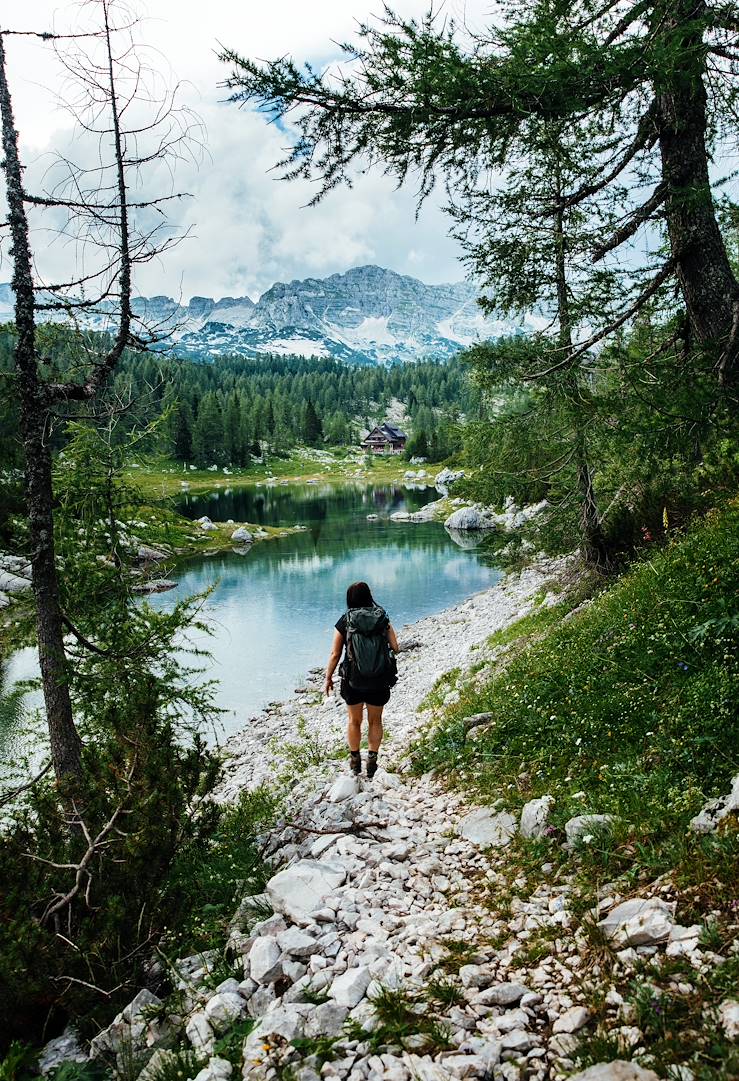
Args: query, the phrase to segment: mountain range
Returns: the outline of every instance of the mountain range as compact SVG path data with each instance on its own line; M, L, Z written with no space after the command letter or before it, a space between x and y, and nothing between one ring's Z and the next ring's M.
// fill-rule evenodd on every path
M531 319L519 324L486 318L477 304L478 291L470 283L432 285L378 266L361 266L322 279L310 278L275 284L255 302L247 296L218 299L196 295L186 304L167 296L137 297L133 304L135 312L147 325L167 334L165 345L179 356L202 360L228 354L255 357L268 353L337 358L361 364L446 358L476 341L533 329ZM0 322L13 318L13 295L10 286L0 284ZM89 329L109 329L109 315L103 308L84 317Z

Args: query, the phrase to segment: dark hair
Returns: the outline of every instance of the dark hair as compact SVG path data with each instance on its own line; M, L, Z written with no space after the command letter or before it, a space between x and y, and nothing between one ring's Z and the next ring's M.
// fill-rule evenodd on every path
M348 587L346 596L347 608L373 607L375 603L371 593L370 588L366 582L361 581L354 583Z

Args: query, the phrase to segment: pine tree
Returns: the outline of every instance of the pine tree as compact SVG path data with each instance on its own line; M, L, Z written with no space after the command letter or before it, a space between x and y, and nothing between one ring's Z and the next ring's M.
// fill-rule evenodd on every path
M739 368L739 282L732 269L716 211L715 188L724 181L720 170L708 171L716 141L734 128L739 76L735 40L738 24L734 5L691 0L631 0L594 6L592 0L513 2L497 9L498 24L477 32L459 28L433 10L422 20L404 19L388 8L378 22L360 26L358 44L345 44L346 62L341 79L283 57L265 64L225 49L220 58L230 67L229 86L237 103L256 102L271 118L296 117L298 136L284 165L287 178L307 178L319 184L314 202L351 177L355 161L370 158L401 181L420 174L420 199L429 195L437 178L442 178L453 205L473 188L486 188L503 166L515 171L526 158L529 119L603 132L601 157L569 192L567 205L589 212L604 199L618 202L618 219L610 234L593 234L588 257L599 262L631 242L646 224L661 237L667 256L658 261L648 253L638 266L638 249L632 245L629 288L622 291L617 315L605 311L590 335L594 343L612 335L627 320L675 284L682 298L687 331L683 336L694 364L708 351L721 388L733 387ZM662 245L650 242L649 252L661 254ZM543 209L531 204L533 218Z
M212 391L205 394L199 405L197 417L193 429L193 455L195 462L199 467L204 468L214 464L219 465L225 464L224 435L223 419L217 395Z
M303 439L308 446L316 446L323 440L323 429L321 421L317 413L311 398L306 401L303 417Z

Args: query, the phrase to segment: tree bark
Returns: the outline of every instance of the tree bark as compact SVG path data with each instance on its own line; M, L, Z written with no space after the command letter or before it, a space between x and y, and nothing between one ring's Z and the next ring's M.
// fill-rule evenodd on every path
M603 530L593 483L593 474L588 457L586 432L583 418L575 411L574 417L575 435L575 458L581 507L580 522L583 556L587 562L601 568L609 565L608 545ZM570 355L573 351L572 328L567 280L563 202L563 195L559 170L555 168L554 178L555 184L556 208L554 215L555 269L559 347ZM571 364L567 369L566 376L573 399L577 398L578 390L577 369Z
M58 780L67 780L81 774L81 740L74 724L67 674L53 532L52 465L46 434L48 412L45 390L39 379L35 335L35 298L27 218L23 198L22 171L18 151L18 136L13 115L11 94L8 86L3 38L0 33L0 112L13 261L14 266L12 284L15 295L15 316L17 339L14 357L20 402L20 421L25 460L25 482L31 549L32 582L35 599L39 658L53 766Z
M674 62L665 73L663 85L658 89L656 114L663 180L667 187L666 221L678 279L695 339L716 355L716 366L721 384L728 385L735 381L739 351L737 316L739 312L739 284L733 273L717 221L710 183L706 142L707 121L706 56L703 39L706 11L705 0L673 0L665 14L660 5L664 39L672 38Z

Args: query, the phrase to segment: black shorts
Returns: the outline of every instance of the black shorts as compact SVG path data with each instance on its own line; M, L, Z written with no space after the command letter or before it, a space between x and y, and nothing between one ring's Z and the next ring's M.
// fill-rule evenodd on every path
M347 705L366 704L380 707L386 705L390 697L390 687L383 687L372 689L357 689L350 686L346 680L342 679L340 686L340 693Z

